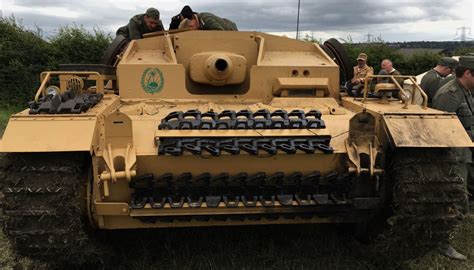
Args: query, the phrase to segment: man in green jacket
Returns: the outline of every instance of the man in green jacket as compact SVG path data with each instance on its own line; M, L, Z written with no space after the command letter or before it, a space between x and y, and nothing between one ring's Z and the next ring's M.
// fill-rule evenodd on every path
M441 82L445 80L447 76L451 74L455 69L457 65L458 61L450 57L442 57L434 68L428 71L423 77L420 83L421 88L425 91L428 96L428 103L431 104L436 93L441 86Z
M456 69L456 77L448 82L438 90L433 100L433 108L449 112L454 112L456 114L472 141L474 138L473 134L474 126L474 99L472 94L474 91L474 56L461 56L459 59L459 65ZM472 162L472 151L468 148L453 148L458 160L458 161L466 163L467 171L463 177L467 182L468 190L472 195L474 191L474 166ZM449 257L455 259L466 260L465 256L457 252L448 245L446 251L444 254ZM470 199L472 202L472 197Z
M188 19L190 20L192 19L194 14L196 14L191 8L191 7L187 5L183 7L180 13L172 17L171 22L169 28L169 30L173 30L178 29L180 24L184 19Z
M228 19L220 17L207 12L200 13L194 14L192 20L184 19L181 23L179 27L180 29L187 28L198 30L211 30L234 31L239 31L235 23Z
M381 69L378 74L379 75L392 75L394 76L401 75L401 73L393 67L393 62L389 59L384 59L381 63ZM380 96L392 97L391 96L397 97L399 96L399 92L398 90L391 93L381 93ZM377 83L395 83L389 78L377 78ZM396 80L400 86L403 87L404 78L395 78L395 82Z
M155 8L148 8L145 14L140 14L133 16L130 20L128 24L118 29L116 33L117 37L119 35L125 36L129 40L139 39L143 38L143 34L158 31L163 31L164 29L163 25L160 19L160 15L159 11Z
M474 101L472 93L474 90L474 56L460 56L459 65L456 69L456 78L447 83L438 90L433 100L433 108L449 112L455 112L469 135L473 140L474 120Z

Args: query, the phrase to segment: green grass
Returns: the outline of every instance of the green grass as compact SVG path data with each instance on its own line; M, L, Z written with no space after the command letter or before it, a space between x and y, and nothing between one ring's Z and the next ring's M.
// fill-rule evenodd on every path
M119 270L178 269L412 269L474 269L474 218L470 217L462 225L457 232L453 241L454 246L470 258L465 262L452 261L433 251L415 259L400 259L397 255L378 250L379 244L376 242L364 245L358 242L347 232L334 225L289 225L209 228L190 228L110 232L103 235L112 255L100 265L76 266L60 266L65 269L115 269ZM17 269L48 269L48 265L19 257L15 258L3 236L0 236L0 267L7 270L16 265Z
M471 242L474 237L474 218L469 218L462 224L452 244L470 258L467 262L460 262L452 261L440 255L434 251L415 259L400 260L398 254L393 254L393 257L386 257L386 253L378 249L379 243L375 242L365 245L356 241L351 234L333 225L292 225L241 227L175 229L141 232L130 232L125 235L115 237L111 234L111 241L116 258L105 269L229 269L389 269L474 269L474 246Z

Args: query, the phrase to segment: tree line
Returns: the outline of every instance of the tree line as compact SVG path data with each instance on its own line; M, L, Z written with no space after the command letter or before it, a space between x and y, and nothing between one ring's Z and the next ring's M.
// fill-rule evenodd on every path
M377 73L380 69L380 65L383 59L389 59L394 63L394 67L403 74L408 75L417 75L426 71L435 66L442 55L434 53L422 53L410 55L411 56L404 55L398 52L399 47L393 47L393 44L385 43L354 44L350 43L344 43L344 46L355 66L357 64L356 60L357 56L360 52L365 52L368 56L367 64L373 67ZM458 46L451 50L453 55L458 56L474 52L474 43L463 43L459 42L461 46ZM452 47L452 42L445 42ZM441 44L445 43L439 42Z
M431 53L414 54L408 57L397 52L397 49L391 47L387 44L383 43L378 43L363 45L359 45L355 46L350 43L344 43L344 46L354 66L357 65L356 59L359 53L363 52L367 54L368 56L367 64L373 67L376 74L381 68L381 62L385 59L389 59L393 62L394 68L398 70L401 74L410 75L416 75L424 72L436 65L441 56L437 54Z

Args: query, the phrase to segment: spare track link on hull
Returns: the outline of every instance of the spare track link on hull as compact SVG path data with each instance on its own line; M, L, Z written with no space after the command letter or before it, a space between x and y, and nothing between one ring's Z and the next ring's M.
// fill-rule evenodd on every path
M164 130L221 130L244 129L324 129L325 125L320 112L316 110L305 112L301 110L295 110L289 113L283 110L270 111L263 109L254 113L248 110L235 111L227 110L220 113L212 112L201 113L197 110L190 110L186 112L172 112L162 120L159 129ZM223 152L234 155L244 152L253 155L263 154L274 155L279 152L290 154L294 154L299 151L310 154L320 151L326 154L332 154L333 150L330 144L331 136L313 136L309 137L242 137L236 138L222 137L192 138L160 137L157 142L159 155L169 155L180 156L185 151L195 155L200 155L204 153L208 153L214 156L219 156Z
M64 154L7 154L2 162L4 173L2 181L4 198L3 209L4 216L3 225L4 230L9 239L19 253L36 259L61 261L73 257L77 260L85 257L88 252L93 252L81 218L81 210L80 206L82 197L81 189L84 185L87 178L87 171L84 166L87 159L80 155Z
M99 93L95 94L86 93L76 94L71 91L67 91L62 94L49 95L40 99L38 102L34 101L29 102L29 108L30 106L29 114L35 115L36 114L79 114L87 111L91 108L98 104L103 98L103 94Z
M348 202L348 196L351 189L351 178L347 176L341 176L333 173L322 178L319 172L315 171L304 176L300 171L285 175L282 171L269 175L262 172L251 175L244 173L233 175L226 173L217 174L203 173L194 177L191 173L184 173L177 176L168 173L155 178L153 174L145 174L135 178L130 183L130 188L136 190L132 196L131 207L135 209L144 208L146 204L155 209L160 209L166 206L170 208L182 208L185 203L191 208L199 208L205 206L209 208L217 208L223 202L227 208L235 208L242 204L246 207L256 207L258 203L264 207L275 207L277 201L279 206L288 207L340 204Z
M248 110L241 110L237 112L232 110L226 110L219 113L211 111L202 114L199 110L191 110L184 112L178 111L168 114L161 122L158 129L163 130L169 129L172 130L187 130L191 129L198 130L217 130L240 129L322 129L326 127L324 122L321 118L321 112L316 110L312 110L305 113L303 110L294 110L289 113L284 110L278 110L271 112L266 109L262 109L255 112Z
M191 137L185 138L159 138L158 155L167 155L179 156L186 152L196 155L200 155L204 153L208 153L214 156L220 156L223 152L233 155L237 155L243 153L247 153L251 155L257 155L261 154L274 155L278 153L295 154L299 151L308 154L313 154L319 151L325 154L333 154L333 148L329 146L330 140L330 136L320 136L316 137L256 137L234 138L209 137L205 138L195 138Z

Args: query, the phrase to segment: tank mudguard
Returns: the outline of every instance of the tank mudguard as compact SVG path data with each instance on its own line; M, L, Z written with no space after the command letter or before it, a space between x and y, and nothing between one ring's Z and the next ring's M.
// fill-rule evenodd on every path
M7 126L0 144L0 152L58 152L81 151L91 151L94 139L97 120L97 117L40 117L18 117L12 116Z
M474 147L473 143L460 122L455 115L415 115L391 114L383 116L383 120L386 131L389 135L392 146L397 147Z

